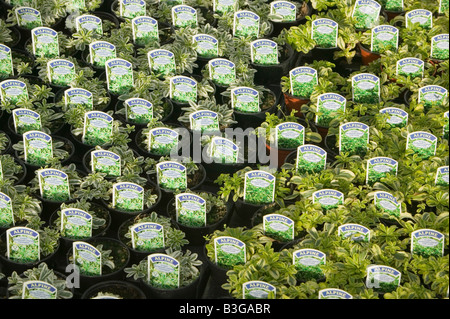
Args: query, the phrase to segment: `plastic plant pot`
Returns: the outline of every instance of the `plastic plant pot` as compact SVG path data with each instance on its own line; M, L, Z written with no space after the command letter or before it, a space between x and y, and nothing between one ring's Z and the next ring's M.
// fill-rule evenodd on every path
M90 287L82 294L80 299L112 299L116 297L122 299L147 299L145 294L139 287L134 284L130 282L125 281L109 280L111 281L100 282Z

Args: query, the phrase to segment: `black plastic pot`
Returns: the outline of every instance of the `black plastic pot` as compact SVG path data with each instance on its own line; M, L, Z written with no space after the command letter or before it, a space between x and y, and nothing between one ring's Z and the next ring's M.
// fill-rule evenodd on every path
M229 200L226 204L227 213L220 219L211 224L207 224L206 226L202 227L194 227L186 226L180 223L176 220L175 205L175 200L174 198L169 201L167 208L167 214L178 227L181 230L186 234L186 238L188 239L190 244L196 246L200 246L204 244L205 240L204 236L211 234L216 230L221 229L226 224L227 224L231 216L233 207L233 203Z
M155 203L150 207L144 209L140 211L129 212L113 208L109 205L111 204L103 199L101 199L102 205L109 211L111 218L111 231L115 232L122 224L124 222L129 219L137 216L141 214L145 214L156 210L163 198L160 188L156 184L149 180L144 187L145 190L152 189L152 195L156 194L158 197Z
M95 247L98 245L103 245L103 250L111 250L110 257L112 255L115 266L114 270L107 267L102 267L102 276L87 276L80 273L80 287L75 289L75 293L80 296L90 287L101 282L115 280L119 280L121 281L125 279L125 274L124 270L129 264L130 258L130 254L127 247L122 243L116 239L105 237L91 239L88 243ZM71 260L73 256L73 248L71 248L67 251L66 258L66 265L70 265L73 264Z
M47 256L41 256L40 260L35 262L27 263L22 263L11 260L6 256L7 251L6 242L6 231L0 235L0 263L2 266L2 271L4 275L9 276L15 271L20 274L29 269L36 267L41 263L45 263L51 268L55 267L59 249L61 248L60 242L58 239L58 244L54 252Z
M110 281L100 282L90 287L82 294L80 299L113 299L113 297L109 297L105 296L96 298L99 294L111 294L120 297L120 299L147 299L145 293L137 286L130 282L124 281L108 280Z

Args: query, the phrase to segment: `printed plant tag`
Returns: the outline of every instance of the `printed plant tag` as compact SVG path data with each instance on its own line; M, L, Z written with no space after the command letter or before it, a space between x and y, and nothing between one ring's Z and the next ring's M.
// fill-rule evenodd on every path
M75 64L67 60L63 59L54 59L47 62L47 73L49 81L52 84L63 86L69 86L72 81L74 80L75 76Z
M162 188L174 191L177 190L185 190L187 187L187 172L185 166L176 162L164 162L157 164L157 171L158 185Z
M243 10L234 13L233 28L233 35L237 37L242 37L259 38L259 31L260 17L256 14L250 11Z
M445 236L441 233L437 231L430 229L420 229L411 233L411 254L418 255L427 258L432 256L436 257L440 257L444 256Z
M168 128L156 128L149 131L149 141L148 150L149 152L163 156L169 156L172 152L176 152L178 148L179 134L175 131Z
M23 134L24 153L24 157L26 162L32 165L38 166L42 166L46 164L53 156L52 137L44 132L36 131L28 131Z
M213 59L208 62L209 72L210 79L216 84L220 85L225 86L229 85L236 80L236 73L235 64L227 59L217 58L218 59Z
M95 247L85 242L77 241L73 243L73 262L75 266L77 266L80 273L85 276L102 276L102 255L100 251Z
M391 127L405 127L408 123L408 118L409 116L407 112L399 108L391 107L387 107L389 108L384 108L380 110L381 115L382 114L387 114L388 118L387 117L386 123L390 124Z
M403 0L381 0L380 2L385 10L386 11L398 12L402 12L404 7L404 5Z
M243 242L235 238L226 236L222 236L214 239L215 257L215 262L218 266L226 268L230 268L237 265L245 264L246 260L246 244Z
M27 100L29 99L27 86L24 82L17 80L8 79L1 82L0 85L0 92L1 100L5 102L9 102L14 105L21 100Z
M232 108L237 111L247 113L258 113L262 110L260 108L259 97L259 93L257 90L247 87L239 87L231 90L231 98Z
M448 90L441 86L435 85L427 85L419 89L418 99L418 103L422 103L426 111L435 106L439 106L443 105L444 100L448 95Z
M338 289L332 288L328 288L326 289L320 290L318 294L318 299L353 299L353 296L345 291Z
M40 194L42 198L53 201L57 201L61 202L66 201L70 199L70 194L69 179L68 175L61 171L60 170L48 168L49 169L42 169L38 171L38 175L40 190Z
M196 9L191 7L187 5L179 5L172 7L172 24L176 27L183 28L190 27L194 28L197 27L198 23L197 19L197 13Z
M314 145L309 144L298 147L297 152L297 157L296 164L297 172L301 174L310 173L318 173L326 168L327 156L327 152L321 148Z
M399 75L407 77L414 78L418 77L422 78L424 73L424 67L425 63L421 60L416 58L403 58L405 59L398 60L397 63L396 74Z
M142 211L144 207L144 188L139 185L134 183L124 182L114 183L113 186L112 207L118 210L130 212Z
M205 58L218 57L218 40L214 37L207 34L197 34L193 36L193 42L196 46L196 51L199 56Z
M64 97L65 105L67 110L72 108L81 107L86 111L93 111L93 95L90 91L80 88L70 88L64 91Z
M431 50L430 57L433 59L444 60L448 60L450 55L449 52L449 34L441 34L435 36L431 38Z
M358 242L369 242L370 240L370 230L367 228L361 225L355 224L345 224L338 227L338 236L339 236L343 239L349 238L353 241Z
M9 227L14 225L14 217L11 198L5 194L1 192L0 193L0 227L5 228L9 228Z
M396 176L398 171L398 162L390 158L384 157L376 157L370 159L367 161L366 176L366 184L372 185L376 182L380 182L382 178L386 177L388 173Z
M207 212L206 201L201 197L197 195L188 193L183 193L175 196L176 210L176 220L181 224L190 227L206 227L206 216Z
M153 107L152 103L147 100L140 98L131 98L124 101L126 117L127 121L138 124L146 124L153 119Z
M268 214L263 216L263 228L265 236L267 236L280 242L286 242L290 241L294 239L294 221L288 217L278 214Z
M170 98L178 102L185 103L189 103L190 101L195 102L197 101L197 83L195 80L185 76L175 76L170 79Z
M64 237L74 239L79 239L88 238L92 237L92 229L93 219L92 215L83 210L74 208L67 208L62 210L61 211L61 235Z
M57 300L57 288L50 284L46 282L37 280L31 280L23 282L22 295L22 299L25 300L33 299L46 300L44 299L53 300Z
M42 128L40 114L31 110L22 108L18 108L13 110L12 111L14 127L17 134L23 134L29 131L40 131Z
M40 260L40 237L38 232L32 229L25 227L13 227L6 230L6 236L7 256L10 260L21 263L30 263L35 262Z
M159 39L159 33L158 22L157 20L147 16L139 16L132 19L132 23L133 39L134 43L138 45L143 46L153 43L158 43Z
M435 155L436 153L437 141L437 137L427 132L419 131L417 132L413 132L408 135L406 149L411 149L417 154L424 159L428 159L430 157Z
M273 175L266 172L256 170L258 171L252 171L245 174L244 198L244 202L257 205L269 204L274 202L275 198L275 187L276 179Z
M90 111L85 113L84 122L84 126L82 138L82 143L93 146L102 145L108 143L111 139L113 127L113 118L105 112L97 111Z
M134 224L131 228L132 248L139 251L149 252L165 248L165 242L164 227L158 223L146 222Z
M15 13L17 21L17 25L20 27L25 28L31 30L35 28L43 26L42 25L42 20L41 15L39 11L31 7L18 7L15 9Z
M235 0L213 0L213 10L215 13L222 14L230 13L235 11L237 6L237 1Z
M340 132L339 139L339 153L341 154L345 152L349 153L351 155L358 155L362 156L366 154L369 142L369 126L365 124L357 122L349 122L341 125L339 131Z
M131 19L136 18L134 17L144 16L146 13L146 2L143 0L119 0L119 11L120 17Z
M381 6L378 2L371 0L357 0L355 4L353 9L352 16L356 21L355 26L358 29L370 29L378 25L379 21L379 15L381 10Z
M289 72L290 80L291 87L290 88L292 95L303 98L309 99L311 95L314 90L314 86L318 84L318 77L317 72L315 69L308 67L297 67Z
M346 108L346 104L347 102L346 98L339 94L333 93L326 93L318 96L317 103L317 111L315 119L315 123L323 127L329 127L329 123L340 113L344 113Z
M443 166L438 168L436 173L435 184L439 186L444 186L448 187L449 185L449 166Z
M251 51L251 61L256 64L265 65L274 65L279 64L278 57L278 48L277 43L271 40L265 39L259 39L250 43Z
M313 203L320 203L322 208L325 210L329 210L335 208L336 208L340 205L343 205L344 201L344 194L341 192L331 189L324 189L317 191L312 194Z
M288 1L274 1L270 3L270 14L279 16L280 17L276 19L272 19L272 21L277 22L293 22L297 20L297 9L296 5Z
M395 27L388 25L380 25L372 28L371 35L371 51L378 53L383 53L387 51L391 51L396 52L398 48L399 30Z
M103 34L103 30L102 21L99 17L93 15L87 15L89 14L79 16L75 19L76 23L76 29L78 33L82 28L86 31L92 31L93 34L97 34L101 35Z
M113 58L105 62L107 83L108 90L114 94L120 95L126 93L134 86L133 75L133 67L131 63L123 59L117 58Z
M406 12L405 17L406 23L406 27L409 27L417 23L423 28L427 29L431 29L433 25L433 16L431 11L424 9L417 9Z
M326 264L326 254L318 250L314 249L300 249L293 252L293 264L296 268L297 272L296 276L299 281L304 282L311 280L315 281L324 279L325 275L320 267Z
M380 99L380 80L377 76L367 73L363 73L353 76L352 81L352 98L355 103L360 103L375 104L379 103Z
M96 41L89 44L90 59L90 63L95 66L100 67L105 67L106 61L117 58L116 51L116 47L110 43L105 41Z
M165 254L152 254L147 257L148 259L148 281L151 286L162 289L175 289L179 287L180 283L180 262L174 258Z
M397 270L391 267L378 265L376 265L367 267L366 288L373 289L378 292L387 293L391 292L397 289L400 284L401 277L401 273Z
M449 10L449 0L440 0L439 5L439 11L437 11L441 14L446 13L444 12Z
M93 150L91 153L91 169L94 173L98 172L107 174L107 177L119 177L121 174L121 157L117 154L113 152L104 150Z
M443 138L448 140L449 138L449 111L446 111L444 114L444 119L445 123L443 129Z
M239 147L230 140L225 138L217 137L213 137L210 147L209 151L209 155L216 163L229 164L234 164L238 162L239 154Z
M217 113L210 111L204 110L202 111L198 111L194 113L190 114L190 126L192 131L198 131L203 133L216 132L220 132L219 117Z
M337 47L338 30L339 28L338 23L330 19L324 18L320 18L312 21L312 31L311 36L313 40L315 40L317 47L322 48L333 48Z
M401 211L401 205L393 195L389 193L381 191L379 191L375 193L374 202L375 205L378 210L383 211L387 213L396 217L400 217Z
M150 69L155 75L164 77L168 75L176 74L176 67L174 55L171 51L160 49L154 49L156 50L149 51L147 56Z
M276 143L278 149L296 149L300 146L304 144L305 138L305 127L300 124L291 122L288 122L277 125L275 129L276 135L275 139Z
M14 75L13 64L12 57L12 53L11 49L7 46L0 44L0 78L5 78Z
M60 52L59 51L58 33L54 30L50 28L46 27L38 27L31 30L31 34L32 42L33 53L36 57L55 58L59 57Z
M242 288L243 294L243 299L275 299L276 297L276 287L268 283L261 281L251 281L244 283Z

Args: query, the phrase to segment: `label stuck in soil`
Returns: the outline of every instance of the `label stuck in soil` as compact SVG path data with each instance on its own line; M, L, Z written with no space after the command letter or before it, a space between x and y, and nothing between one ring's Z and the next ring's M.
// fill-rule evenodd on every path
M153 107L152 103L147 100L140 98L131 98L124 101L125 111L127 121L138 124L146 124L153 119Z
M146 2L143 0L118 0L119 2L119 13L120 17L125 18L132 19L136 17L143 16L145 16L146 12Z
M197 34L193 36L193 42L196 46L196 50L197 54L201 57L211 58L212 57L218 57L218 40L214 37L210 35L206 34Z
M90 111L85 113L84 120L84 126L82 138L82 143L92 146L102 145L107 143L111 140L113 128L113 118L108 114L104 112L98 111Z
M215 262L218 266L228 268L238 265L245 264L246 260L246 244L243 242L235 238L227 236L222 236L214 239L215 257Z
M153 287L163 289L175 289L179 287L180 283L180 262L174 258L168 255L164 254L152 254L147 257L148 263L148 283Z
M400 284L401 277L401 273L393 267L377 265L367 267L366 288L373 289L378 292L387 293L391 292L397 289Z
M260 17L256 14L250 11L243 10L234 13L233 30L233 35L237 37L244 37L257 38L259 37Z
M209 76L212 81L216 84L220 85L225 86L229 85L236 80L236 73L235 64L227 59L217 58L218 59L213 59L208 62L209 72Z
M39 184L41 197L47 200L62 202L70 199L70 195L69 178L67 174L62 171L55 169L47 168L49 169L42 169L38 171Z
M49 160L53 158L53 154L52 137L44 132L38 131L28 131L23 134L24 154L24 158L26 162L32 165L38 166L42 166L46 165Z
M406 12L405 17L406 23L406 27L412 26L413 24L418 23L422 28L431 29L433 25L433 15L431 11L424 9L417 9Z
M185 76L175 76L170 79L170 98L178 102L185 103L189 103L190 101L195 102L197 101L197 83L195 80Z
M387 51L391 51L396 52L398 48L399 30L395 27L388 25L381 25L373 28L371 32L371 51L378 53L383 53Z
M100 251L95 247L85 242L77 241L73 243L73 264L78 267L80 274L87 276L102 276L102 255Z
M157 167L157 173L158 185L162 188L174 191L177 190L183 190L187 189L187 171L185 166L176 162L172 162L164 162L157 164L156 169Z
M441 34L435 36L431 38L431 52L430 57L434 59L443 60L449 59L449 34Z
M420 229L411 233L411 253L417 255L427 258L432 256L437 257L441 257L444 255L445 237L442 233L431 229Z
M120 95L126 93L134 86L133 75L133 67L131 63L123 59L117 58L113 58L105 62L107 85L108 90L114 94Z
M14 75L12 56L12 54L11 50L8 46L1 44L0 45L0 78L3 78L8 77Z
M17 80L13 80L9 79L1 82L0 85L0 92L1 100L5 102L9 102L15 106L21 100L25 100L25 101L29 99L27 86L24 82Z
M353 9L352 16L356 21L355 28L360 29L370 29L378 25L379 21L379 17L381 9L381 5L377 2L372 0L357 0L355 4Z
M353 299L353 296L345 291L339 289L331 288L327 288L329 289L324 289L319 291L318 295L318 299Z
M316 41L317 47L322 48L333 48L337 47L338 31L339 28L338 23L330 19L324 18L320 18L312 21L312 39Z
M380 182L382 178L386 177L388 173L396 176L398 171L398 162L390 158L386 157L376 157L368 160L366 170L366 184L372 185L376 182Z
M385 212L396 217L400 217L401 211L401 205L393 195L389 193L381 191L377 191L379 192L375 192L374 203L377 209L383 212Z
M92 229L93 219L92 215L83 210L74 208L67 208L62 210L61 211L61 235L64 237L74 239L79 239L88 238L92 237Z
M131 232L132 244L132 248L136 250L146 252L150 252L161 249L165 249L165 238L164 227L158 223L146 222L142 222L134 225L130 227Z
M48 78L50 83L62 86L70 86L70 83L74 80L75 76L75 64L67 60L63 59L56 59L48 61L47 66L47 72Z
M304 145L305 135L305 127L300 124L291 122L288 122L277 125L275 129L275 135L276 145L278 149L297 149L299 146Z
M406 149L411 149L417 154L424 159L427 159L432 156L436 155L437 141L437 137L430 133L421 131L413 132L408 135Z
M288 1L273 1L270 5L270 14L280 16L275 19L272 19L272 21L277 22L292 22L297 20L297 9L296 5Z
M150 69L155 75L164 77L168 75L175 74L176 70L175 58L173 53L170 51L162 49L154 49L156 50L149 51L147 56Z
M369 242L370 240L370 231L368 228L361 225L355 224L345 224L338 227L338 234L342 239L349 238L353 241L358 242Z
M243 295L243 299L275 299L276 297L276 287L270 284L263 281L251 281L244 283L242 287Z
M274 65L279 64L278 57L278 48L277 43L271 40L265 39L259 39L250 43L251 51L251 61L256 64L267 65Z
M198 20L196 9L187 5L178 5L173 7L172 8L172 24L176 27L183 28L190 27L194 28L197 27L198 23L197 18Z
M112 200L112 207L118 210L130 212L142 211L144 207L144 188L139 185L134 183L124 182L120 182L113 185Z
M275 198L275 188L276 178L272 174L262 171L253 171L245 173L244 199L244 202L252 204L260 205L273 203Z
M324 189L317 191L312 194L313 203L320 203L322 208L325 210L336 208L340 205L343 205L344 201L344 194L341 192L331 189Z
M93 15L89 15L85 14L87 15L82 15L78 17L75 19L76 23L76 29L78 33L82 28L86 31L91 31L94 33L101 35L103 34L102 20L98 17Z
M351 155L358 155L362 156L366 154L369 142L369 126L365 124L358 122L349 122L341 125L339 129L339 153L341 154L345 152Z
M42 129L41 120L40 114L34 111L27 109L20 108L12 110L13 121L16 134L23 134L29 131L39 131Z
M263 216L263 228L265 236L267 236L277 241L282 242L286 242L290 241L294 239L294 221L288 217L278 214L268 214Z
M443 166L438 168L436 173L435 184L441 186L449 186L449 166Z
M418 77L422 78L424 73L424 66L425 64L423 60L415 58L404 58L402 59L397 61L397 63L396 74L399 75L407 77L414 78Z
M293 264L296 268L297 272L296 276L299 281L304 282L311 280L319 280L324 279L324 273L320 267L326 264L326 254L321 251L314 249L300 249L293 252Z
M35 262L40 260L40 237L38 232L34 230L27 227L13 227L6 230L6 242L7 250L6 255L10 260L21 263L30 263Z
M12 205L12 201L10 197L2 192L0 192L0 227L4 228L8 228L14 225L14 217Z
M87 111L93 111L93 95L90 91L80 88L70 88L64 91L64 98L66 109L81 107Z
M216 163L229 164L234 164L238 162L239 152L239 147L230 140L224 138L218 137L214 137L211 141L209 152L210 156Z
M31 30L35 28L43 26L42 25L42 20L41 15L39 11L31 7L18 7L15 9L15 13L17 21L17 25L20 27L25 28Z
M93 173L99 172L107 174L107 177L119 177L121 174L121 157L117 154L113 152L104 150L93 150L91 153L91 169Z
M297 67L289 72L291 88L291 94L298 97L309 99L311 95L314 90L314 86L318 84L318 75L316 70L312 68L308 67Z
M89 44L90 59L90 63L95 66L100 67L105 67L106 61L117 58L116 51L116 47L110 43L105 41L96 41Z
M377 76L367 73L362 73L352 77L352 98L355 103L361 103L376 104L380 102L380 80Z
M168 156L173 152L177 151L178 147L179 135L176 131L168 128L156 128L149 131L149 141L148 150L149 152L163 156Z
M31 34L32 42L33 53L36 57L55 58L59 57L60 52L59 51L58 33L54 30L50 28L44 27L38 27L31 30Z
M46 299L51 300L57 300L57 288L51 285L46 282L37 280L31 280L23 282L22 295L22 299L25 300L35 299L44 300Z
M328 128L331 121L342 112L342 115L345 111L347 102L346 98L339 94L333 93L326 93L318 96L317 101L317 112L315 118L315 123L321 126Z
M321 148L314 145L309 144L298 147L296 164L297 172L301 174L308 173L318 173L326 168L327 152Z
M176 210L176 220L181 224L190 227L206 227L206 216L207 212L206 201L201 197L197 195L188 193L183 193L175 196Z
M151 43L157 43L159 40L159 34L158 21L152 17L144 16L138 16L134 18L133 17L132 22L133 40L135 44L143 46L147 45Z
M249 113L258 113L262 110L260 108L259 97L259 93L257 90L247 87L239 87L231 90L231 96L232 108L240 112Z

